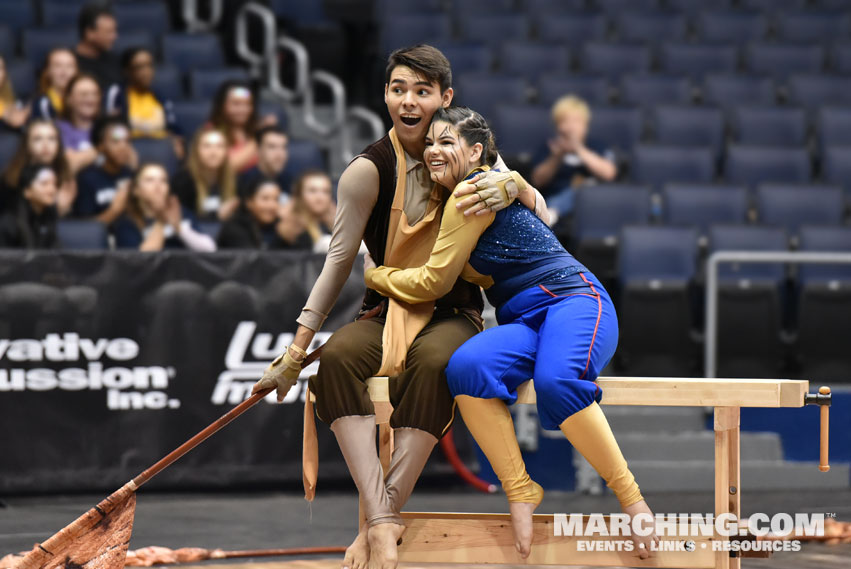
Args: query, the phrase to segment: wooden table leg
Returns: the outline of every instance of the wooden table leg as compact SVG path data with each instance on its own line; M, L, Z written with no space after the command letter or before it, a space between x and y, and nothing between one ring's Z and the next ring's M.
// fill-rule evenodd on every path
M723 514L728 513L732 514L738 519L740 515L740 447L739 443L740 407L715 407L714 416L715 446L715 513L716 519ZM740 557L731 558L729 551L715 551L715 569L740 569ZM715 534L717 540L726 541L727 537Z

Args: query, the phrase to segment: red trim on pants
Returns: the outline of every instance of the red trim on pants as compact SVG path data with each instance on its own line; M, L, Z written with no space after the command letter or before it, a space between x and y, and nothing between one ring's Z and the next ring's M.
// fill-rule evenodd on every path
M598 313L592 338L589 348L585 369L579 379L584 379L590 365L591 354L596 337L600 320L601 319L602 307L600 296L594 288L594 286L591 282L587 280L583 273L579 273L580 276L596 295L598 304Z

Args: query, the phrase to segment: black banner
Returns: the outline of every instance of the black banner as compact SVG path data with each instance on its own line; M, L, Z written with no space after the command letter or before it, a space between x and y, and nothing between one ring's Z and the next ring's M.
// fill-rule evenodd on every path
M198 255L191 253L25 253L0 250L0 493L112 490L140 472L248 396L267 363L291 341L297 317L323 265L324 257L294 253L240 252ZM155 478L151 486L174 488L208 488L276 482L300 483L303 396L306 383L302 381L282 405L261 403ZM332 331L355 318L364 290L361 262L357 263L324 327L311 348L323 344ZM347 477L346 470L329 430L320 427L320 479ZM316 362L302 374L303 381L317 370Z

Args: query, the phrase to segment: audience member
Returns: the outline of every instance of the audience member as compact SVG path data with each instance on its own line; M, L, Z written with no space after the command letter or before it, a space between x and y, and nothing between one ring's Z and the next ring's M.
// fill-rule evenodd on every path
M232 168L235 172L240 173L249 169L257 163L257 144L254 137L258 128L275 125L278 121L274 115L268 115L258 122L254 95L247 82L235 80L230 80L223 83L219 88L215 96L209 122L213 126L224 133L228 144L228 158Z
M19 146L6 168L0 181L0 210L15 209L19 195L18 190L21 174L25 167L32 165L50 166L58 177L58 191L57 206L60 216L69 212L77 193L76 182L65 154L59 130L54 122L44 119L34 119L27 125Z
M76 47L76 54L80 70L90 74L95 77L99 84L101 91L105 93L110 86L121 81L121 70L116 57L110 52L118 36L116 20L109 7L104 2L92 1L82 7L78 19L78 26L79 42Z
M267 126L258 130L255 137L258 150L257 155L257 165L239 175L239 188L248 187L263 179L271 179L276 181L282 191L281 195L284 202L288 199L291 186L291 177L286 168L289 157L289 140L287 135L279 126Z
M73 207L73 214L80 217L93 217L108 226L124 211L129 193L129 184L133 174L133 168L138 162L138 158L131 144L128 125L119 117L98 119L92 129L92 142L102 159L82 170L77 177L78 194Z
M552 215L551 223L555 222L555 217L570 214L573 208L574 188L600 181L611 182L617 177L617 168L612 151L599 143L586 140L591 119L591 112L587 103L576 96L569 95L558 99L552 109L552 118L556 132L555 137L549 140L540 150L533 161L535 165L531 175L531 181L545 196Z
M172 182L172 190L185 208L191 211L200 218L224 220L231 216L238 206L238 200L236 194L236 178L227 157L227 144L224 134L219 130L209 127L203 127L195 136L190 147L186 167L175 175Z
M239 190L239 206L233 216L223 223L217 238L218 249L231 248L252 249L276 249L284 246L282 238L276 233L281 189L273 179L258 179L247 185L241 186Z
M114 224L114 233L117 247L137 249L141 251L159 251L165 248L184 248L196 251L215 251L216 247L214 240L199 230L195 216L188 210L182 207L176 196L170 194L167 170L159 164L148 163L140 166L132 180L126 211Z
M297 249L307 249L316 252L326 252L330 243L330 233L337 208L332 196L332 183L330 177L323 170L306 170L300 175L294 184L292 198L288 203L281 207L278 233L284 241L286 247Z
M58 190L57 186L58 176L51 166L36 164L32 164L24 167L20 173L18 191L21 196L15 207L4 212L0 217L0 247L34 249L55 248L57 244L56 230L57 216L56 205Z
M29 117L30 111L29 107L22 107L16 99L14 90L11 78L7 72L5 59L0 55L0 125L7 129L13 130L17 130L21 128Z
M63 104L62 118L56 121L70 166L75 174L95 161L98 155L97 151L91 144L91 129L100 112L101 94L97 81L90 75L82 73L75 76L68 85Z
M64 100L67 87L72 78L78 73L77 58L71 49L63 47L51 49L45 60L44 66L39 77L39 95L33 103L33 116L45 119L54 119L62 115L64 107Z
M124 83L111 86L107 95L106 110L108 115L120 115L130 126L132 138L171 138L178 158L183 159L184 151L183 144L176 121L172 102L151 88L155 74L154 57L148 49L136 47L125 50L120 58L124 76Z

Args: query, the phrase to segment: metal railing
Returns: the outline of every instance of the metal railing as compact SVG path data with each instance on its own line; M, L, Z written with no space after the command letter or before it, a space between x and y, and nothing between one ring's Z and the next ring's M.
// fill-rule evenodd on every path
M717 368L718 295L719 283L718 265L725 262L744 263L786 263L851 264L851 253L834 252L734 251L718 251L709 256L706 270L705 313L704 377L715 377Z
M187 26L188 32L208 32L215 28L222 19L223 11L223 0L206 0L210 8L209 19L205 20L200 17L199 12L199 4L198 0L183 0L182 5L182 14Z

